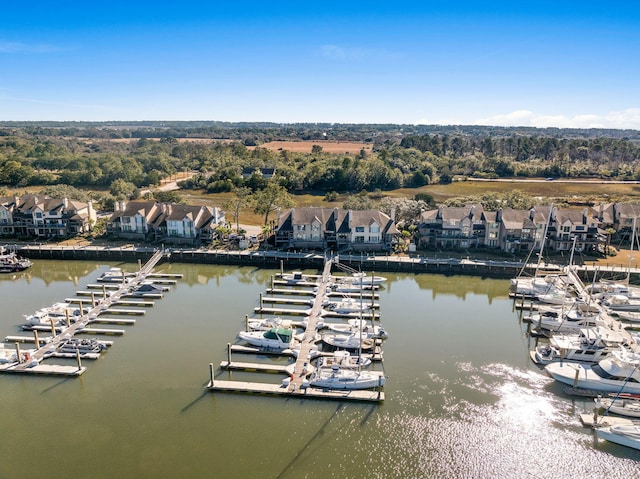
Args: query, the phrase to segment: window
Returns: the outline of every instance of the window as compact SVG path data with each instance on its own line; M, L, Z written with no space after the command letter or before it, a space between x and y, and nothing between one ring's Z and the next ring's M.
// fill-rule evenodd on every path
M354 239L354 243L364 243L364 236L355 236Z
M364 233L365 229L364 226L358 226L355 228L355 232L358 233Z
M379 233L379 226L377 225L372 225L370 228L370 232L373 233Z

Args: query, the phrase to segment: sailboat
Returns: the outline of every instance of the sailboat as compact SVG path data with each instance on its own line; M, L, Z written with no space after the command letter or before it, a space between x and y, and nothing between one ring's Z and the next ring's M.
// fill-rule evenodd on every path
M343 353L340 361L332 361L329 366L328 362L319 360L315 371L309 381L310 386L323 389L342 390L355 390L370 389L376 387L383 386L385 382L384 374L380 372L368 371L363 371L362 347L363 343L362 330L364 328L359 328L359 339L355 338L358 345L358 356L353 356ZM360 300L362 304L362 284L361 286Z

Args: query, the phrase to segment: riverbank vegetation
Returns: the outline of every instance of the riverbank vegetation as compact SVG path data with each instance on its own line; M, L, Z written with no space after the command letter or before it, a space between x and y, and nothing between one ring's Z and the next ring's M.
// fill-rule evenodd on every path
M233 199L240 188L268 199L267 185L275 183L291 197L280 194L277 201L262 201L263 211L254 213L265 218L275 208L289 204L362 208L377 204L385 197L410 199L431 205L448 201L452 204L467 201L506 205L510 200L540 201L540 197L556 203L581 205L604 201L624 201L638 196L638 186L633 184L559 183L560 179L640 180L640 132L632 130L507 128L470 126L296 124L197 122L117 122L113 123L51 122L0 122L0 191L5 193L32 191L64 192L70 197L86 195L107 209L117 200L149 196L164 202L163 194L170 200L205 198L210 201ZM184 193L175 196L157 189L164 178L190 176L179 183ZM551 181L508 183L474 181L472 180L545 178ZM361 145L360 150L337 151L338 141ZM274 169L274 178L264 177L263 169ZM310 149L292 147L303 142L310 143Z

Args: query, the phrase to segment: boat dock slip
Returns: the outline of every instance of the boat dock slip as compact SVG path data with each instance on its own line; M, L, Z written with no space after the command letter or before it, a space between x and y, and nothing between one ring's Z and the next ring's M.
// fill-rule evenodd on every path
M206 387L212 391L236 392L277 395L288 397L366 401L379 402L384 400L384 393L381 388L384 383L384 372L376 371L361 372L363 376L368 374L373 383L370 389L357 389L337 390L311 386L308 378L314 369L310 361L322 355L334 355L318 351L316 344L319 338L317 332L318 322L327 315L338 317L377 318L379 313L371 311L348 314L339 314L323 310L323 306L329 302L326 296L333 291L328 287L332 280L331 268L335 261L331 260L325 262L322 276L304 275L298 271L290 275L281 275L282 280L272 280L272 288L268 291L284 295L303 294L297 292L305 290L291 290L284 288L274 288L273 284L277 283L292 286L313 286L315 290L312 304L307 300L276 298L260 296L260 306L254 309L256 313L264 314L305 315L304 333L296 337L300 340L294 350L274 351L273 354L291 355L296 358L295 363L287 366L280 365L232 362L231 352L262 354L268 354L259 348L234 345L228 347L228 359L220 364L220 369L248 370L260 372L267 371L290 375L280 384L273 384L215 379L213 363L210 364L210 380ZM298 309L273 307L265 308L262 303L279 303L302 306L311 305L311 307ZM376 351L372 356L382 357L381 349L378 343ZM312 277L316 282L308 282ZM358 369L356 376L361 374Z
M92 300L83 301L79 299L73 301L90 307L89 311L85 310L71 319L67 314L66 323L56 325L53 319L48 324L34 324L29 326L33 333L33 337L17 336L7 336L4 341L14 343L16 349L15 362L0 364L0 372L11 373L75 376L81 375L87 369L81 364L81 359L95 359L103 349L112 344L112 342L73 338L74 336L84 334L111 335L123 335L125 330L119 329L87 327L93 323L134 324L134 320L122 320L97 317L102 314L129 314L143 315L146 311L142 309L124 309L111 307L120 302L124 296L134 289L143 287L147 277L155 266L164 256L164 251L156 251L146 264L140 267L138 273L127 275L125 283L116 283L117 289L112 289L113 284L101 286L103 292L87 291ZM77 366L49 364L42 364L45 360L55 357L77 359ZM33 343L35 348L24 350L20 348L20 343ZM136 301L136 306L154 304L142 299ZM39 337L39 332L45 332L47 336ZM82 291L75 294L81 295Z
M114 318L108 318L99 316L89 321L90 324L106 324L127 325L135 325L137 320L136 319Z
M275 288L267 288L265 292L268 295L285 295L315 296L318 292L308 289L297 289ZM327 298L335 298L346 297L359 298L361 294L354 292L339 292L331 291L325 294ZM362 299L370 301L373 299L378 300L379 296L378 294L369 292L362 292Z
M112 304L117 305L127 306L146 307L153 307L156 303L153 301L149 301L134 299L124 298L126 299L120 299L112 302ZM78 303L82 302L83 304L87 304L87 299L79 298L66 298L64 302L71 303ZM96 298L100 300L102 298Z
M222 361L219 366L221 369L243 371L256 371L272 373L292 374L294 370L294 364L286 365L280 365L261 363L252 363L234 362Z
M106 310L102 310L100 314L105 314L126 315L146 315L146 311L143 309L132 309L112 308L107 308Z

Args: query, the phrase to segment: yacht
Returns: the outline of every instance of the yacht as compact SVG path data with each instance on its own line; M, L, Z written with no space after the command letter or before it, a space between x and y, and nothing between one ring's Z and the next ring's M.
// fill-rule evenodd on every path
M581 364L573 362L553 362L545 366L546 371L553 379L576 388L607 392L640 394L640 354L620 349L613 352L596 364Z

